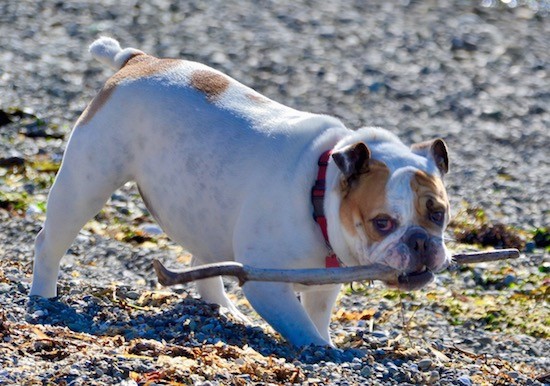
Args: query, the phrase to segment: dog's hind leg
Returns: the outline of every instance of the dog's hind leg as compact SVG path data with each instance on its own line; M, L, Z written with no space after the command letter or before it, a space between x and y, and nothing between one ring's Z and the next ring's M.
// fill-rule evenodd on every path
M30 295L36 295L44 297L55 297L57 293L57 282L61 259L84 224L101 209L114 190L126 182L128 177L123 171L124 165L121 161L121 148L115 149L116 145L111 142L98 140L97 131L102 128L89 125L85 127L78 127L74 130L66 150L62 165L48 196L46 220L43 227L36 238L32 285Z

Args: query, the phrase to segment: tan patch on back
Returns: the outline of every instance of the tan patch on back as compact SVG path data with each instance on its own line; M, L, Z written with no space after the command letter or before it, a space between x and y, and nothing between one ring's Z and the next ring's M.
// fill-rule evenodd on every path
M369 164L369 172L359 176L359 180L346 192L342 199L340 210L340 218L344 227L349 234L353 236L357 235L358 229L362 228L370 241L380 241L384 238L374 227L372 220L381 213L386 213L387 204L386 199L386 186L390 176L390 172L386 165L378 161L371 160Z
M440 234L442 230L440 226L436 224L429 219L430 211L445 211L446 221L448 221L449 211L449 204L447 194L441 179L421 171L417 171L411 180L411 187L414 195L415 223L424 228L433 234Z
M87 124L94 116L105 104L109 99L118 84L125 80L142 78L166 71L175 66L181 60L173 59L160 59L149 55L138 53L128 59L122 68L110 78L107 81L103 87L87 107L82 114L76 124Z
M206 95L209 100L214 100L218 98L229 86L230 82L228 77L222 74L215 72L211 70L197 70L192 73L190 82L192 87L202 92Z

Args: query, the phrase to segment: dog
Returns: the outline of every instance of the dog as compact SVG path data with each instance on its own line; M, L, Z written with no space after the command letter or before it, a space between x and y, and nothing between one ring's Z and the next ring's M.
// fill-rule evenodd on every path
M169 237L185 246L193 255L192 265L232 260L255 267L286 269L383 264L402 274L403 281L387 283L410 291L428 284L437 272L449 264L450 256L443 243L443 232L449 220L449 203L443 181L449 167L447 145L440 138L406 147L394 134L380 128L347 129L340 120L333 117L299 111L273 101L222 73L202 64L184 60L156 58L134 48L122 49L116 40L102 36L90 46L91 55L117 71L107 82L78 119L71 134L60 169L48 197L46 220L36 239L31 295L55 298L61 258L85 223L100 210L114 191L128 181L135 181L146 207ZM332 309L340 289L339 285L310 286L270 282L247 282L243 287L244 294L257 313L294 346L332 345L329 328ZM220 304L241 320L246 319L225 294L222 279L216 277L197 281L198 292L205 301Z

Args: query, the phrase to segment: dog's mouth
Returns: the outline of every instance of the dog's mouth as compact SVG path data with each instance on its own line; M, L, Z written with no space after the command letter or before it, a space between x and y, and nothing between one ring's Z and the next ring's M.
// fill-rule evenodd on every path
M403 274L398 277L398 288L405 290L413 290L421 288L430 283L435 277L433 273L426 267L421 270L417 271Z
M403 273L398 276L397 282L393 282L385 283L391 286L395 286L401 290L409 291L419 289L432 282L435 277L433 273L425 266L420 270L408 273Z

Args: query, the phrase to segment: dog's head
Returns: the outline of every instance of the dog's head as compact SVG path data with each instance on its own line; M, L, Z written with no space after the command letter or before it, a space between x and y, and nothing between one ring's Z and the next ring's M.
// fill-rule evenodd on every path
M450 258L443 241L443 233L449 221L450 207L442 178L449 170L447 147L443 140L437 139L407 147L391 135L383 135L367 143L361 141L350 144L334 152L332 156L340 171L340 203L339 214L345 241L352 255L362 264L380 263L391 267L402 273L398 283L386 283L405 289L414 289L422 287L433 279L433 273L441 270L448 265Z

